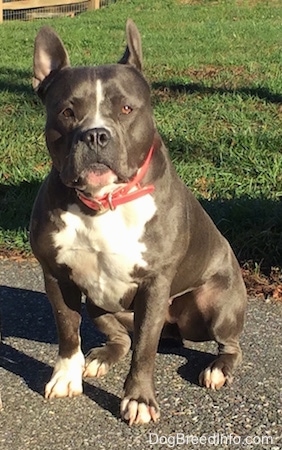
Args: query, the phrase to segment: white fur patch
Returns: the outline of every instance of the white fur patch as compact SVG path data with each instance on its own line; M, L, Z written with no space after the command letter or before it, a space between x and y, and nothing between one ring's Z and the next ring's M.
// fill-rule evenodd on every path
M119 301L130 288L137 287L131 276L134 266L146 267L147 263L144 258L146 247L141 241L145 228L146 223L153 217L156 211L156 207L152 196L147 195L133 201L119 206L113 211L109 211L92 217L84 214L77 205L73 204L68 207L68 211L62 213L61 218L65 225L62 230L53 234L54 243L58 251L56 259L58 264L65 264L72 269L71 277L74 281L97 305L110 312L116 312L122 310Z
M99 78L96 83L96 109L94 118L89 128L105 128L105 121L101 113L101 105L104 99L104 95L101 81Z
M84 367L85 359L79 347L77 352L70 358L63 358L59 356L56 363L51 379L46 386L45 391L45 397L50 399L60 397L72 397L78 395L82 393L82 374Z

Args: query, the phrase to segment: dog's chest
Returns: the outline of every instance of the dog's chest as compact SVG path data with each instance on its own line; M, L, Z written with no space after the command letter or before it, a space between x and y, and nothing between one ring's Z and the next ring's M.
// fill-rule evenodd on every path
M61 212L61 219L66 226L53 234L54 244L57 250L56 263L65 264L70 268L70 275L73 280L87 295L98 306L108 311L115 312L122 309L120 301L128 291L137 286L132 277L134 267L146 267L147 263L144 256L147 249L142 239L146 224L154 215L156 211L155 202L149 194L141 198L120 206L116 210L97 215L93 217L84 214L77 205L73 204L69 206L67 211Z

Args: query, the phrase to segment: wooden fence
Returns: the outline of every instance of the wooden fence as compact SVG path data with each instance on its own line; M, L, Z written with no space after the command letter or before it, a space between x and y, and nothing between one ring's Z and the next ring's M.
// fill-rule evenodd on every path
M85 10L99 9L100 7L101 0L20 0L8 1L0 0L0 22L1 24L8 14L14 14L18 19L20 14L22 14L22 18L26 20L34 18L42 18L50 16L63 15L73 15L80 11L80 6L83 5Z

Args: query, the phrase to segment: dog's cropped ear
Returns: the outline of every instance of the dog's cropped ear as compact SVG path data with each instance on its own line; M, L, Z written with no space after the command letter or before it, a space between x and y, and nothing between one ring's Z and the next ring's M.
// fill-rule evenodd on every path
M123 64L130 64L140 71L142 71L142 52L141 37L137 27L134 22L130 19L128 19L126 25L126 30L127 46L125 52L123 56L118 63Z
M42 82L49 76L52 71L57 71L69 65L69 57L62 42L53 29L47 26L43 26L40 30L37 35L35 40L33 68L34 75L33 80L33 88L37 90Z

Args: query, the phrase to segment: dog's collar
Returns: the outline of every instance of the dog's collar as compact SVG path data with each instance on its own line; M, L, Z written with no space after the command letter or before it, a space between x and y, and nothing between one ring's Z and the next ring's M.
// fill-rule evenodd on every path
M117 188L101 197L88 198L84 196L82 192L76 191L79 198L85 205L91 209L102 212L109 210L115 210L117 206L131 201L151 193L155 190L155 186L151 184L152 185L141 186L140 183L147 171L151 160L154 149L154 143L150 149L144 163L138 170L134 178L123 186Z

